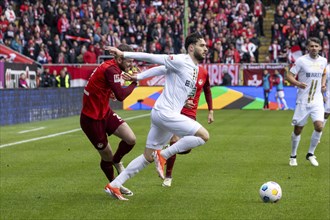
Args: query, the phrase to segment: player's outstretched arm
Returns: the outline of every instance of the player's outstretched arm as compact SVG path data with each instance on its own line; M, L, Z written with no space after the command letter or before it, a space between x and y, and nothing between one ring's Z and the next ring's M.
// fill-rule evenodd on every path
M134 59L151 63L156 64L164 65L165 64L165 60L168 56L169 55L158 54L154 54L139 52L124 52L124 58Z
M166 72L166 67L164 66L158 66L146 70L138 74L133 74L133 75L126 73L123 74L123 79L127 81L137 81L145 79L151 77L155 76L164 75Z

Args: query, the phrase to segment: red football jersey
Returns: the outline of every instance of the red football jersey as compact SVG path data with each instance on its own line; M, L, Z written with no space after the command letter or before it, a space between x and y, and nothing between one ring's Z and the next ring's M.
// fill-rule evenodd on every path
M210 87L208 72L203 67L199 67L198 77L196 83L196 92L194 97L190 98L190 100L193 100L194 106L194 107L190 109L185 107L182 109L181 113L185 115L189 116L196 119L196 117L198 105L199 100L202 90L204 90L205 97L208 105L208 109L211 110L213 109L212 103L212 99Z
M121 75L122 71L119 67L114 59L103 62L103 63L95 69L86 85L84 90L83 103L82 113L91 118L96 120L100 120L104 118L110 109L109 102L109 98L116 99L122 101L132 92L136 85L135 81L128 86L129 87L123 88L121 85L122 79Z

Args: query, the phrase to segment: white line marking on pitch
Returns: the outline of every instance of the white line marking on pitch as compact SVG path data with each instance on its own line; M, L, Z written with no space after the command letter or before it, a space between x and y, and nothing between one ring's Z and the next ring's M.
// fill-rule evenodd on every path
M20 141L6 144L0 145L0 148L2 148L10 146L17 145L30 142L36 141L40 140L54 137L70 133L71 133L82 130L79 128L77 129L75 129L63 132L53 134L39 137L25 140ZM150 115L150 113L146 114L130 117L123 120L127 121L132 120L139 118L145 117Z
M38 127L40 128L28 129L30 130L25 130L18 132L19 134L26 133L34 131L36 131L41 130L46 128L44 127Z

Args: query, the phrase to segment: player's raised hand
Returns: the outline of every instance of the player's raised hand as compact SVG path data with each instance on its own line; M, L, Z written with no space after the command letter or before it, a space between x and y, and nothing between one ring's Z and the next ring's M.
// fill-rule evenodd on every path
M210 123L214 122L213 110L210 110L208 116L208 124L212 124Z
M124 72L122 75L122 78L126 81L137 81L137 74L132 74L131 70L129 73Z
M307 84L302 82L298 82L300 83L296 86L302 89L305 89L307 86Z
M184 107L189 108L187 109L192 109L194 106L193 100L190 100L188 99L185 104Z
M116 56L123 57L123 55L124 53L115 47L109 46L105 46L104 49L105 50L109 51L109 53Z

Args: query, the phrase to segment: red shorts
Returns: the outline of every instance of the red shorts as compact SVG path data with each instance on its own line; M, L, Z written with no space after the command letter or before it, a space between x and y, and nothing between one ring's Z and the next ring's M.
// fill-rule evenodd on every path
M81 113L80 120L80 124L82 129L90 141L97 150L101 150L105 148L107 146L108 142L107 136L109 136L113 134L119 126L125 122L124 120L119 117L116 113L111 110L107 113L107 114L105 118L101 120L96 120L89 117Z

